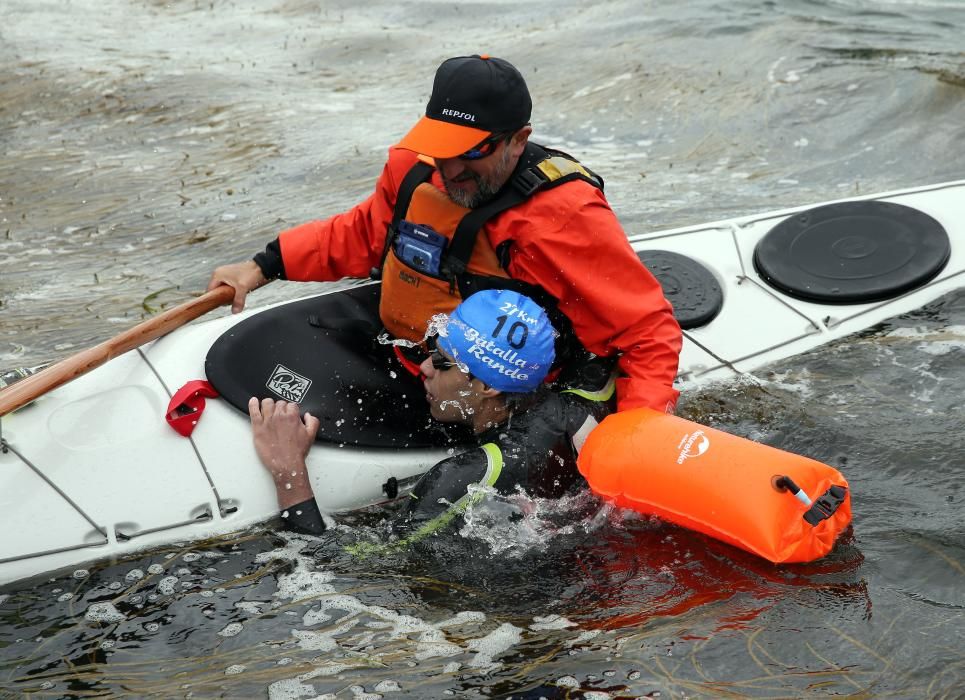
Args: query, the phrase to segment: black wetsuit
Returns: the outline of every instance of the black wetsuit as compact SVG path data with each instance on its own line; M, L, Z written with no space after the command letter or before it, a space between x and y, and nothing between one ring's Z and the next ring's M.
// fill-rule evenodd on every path
M399 516L396 529L406 542L420 539L446 526L485 492L470 493L469 486L476 485L493 488L499 494L511 495L521 488L532 497L559 497L585 484L575 462L579 449L588 434L612 408L612 381L604 390L592 393L572 390L540 392L526 410L518 411L505 423L478 436L479 446L454 455L434 465L417 483ZM291 528L315 534L322 533L324 526L315 502L310 500L290 508L282 515Z

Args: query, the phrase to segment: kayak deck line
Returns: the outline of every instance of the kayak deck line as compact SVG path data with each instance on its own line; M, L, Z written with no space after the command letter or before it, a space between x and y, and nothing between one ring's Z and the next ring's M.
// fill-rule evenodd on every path
M881 302L874 306L841 319L833 319L829 316L826 323L829 330L833 329L837 326L878 310L888 305L893 301L899 300L938 285L945 287L947 281L965 275L965 270L960 270L945 277L939 278L925 284L919 289L911 290L894 299Z
M169 427L164 418L175 387L206 377L205 358L219 338L242 331L235 327L256 317L268 323L266 342L274 343L288 332L274 320L300 305L374 289L373 283L364 283L183 326L58 387L0 420L0 517L0 585L106 557L124 557L146 548L237 532L277 516L276 490L254 451L247 415L224 399L211 400L188 441ZM795 298L769 285L754 266L755 247L781 220L825 205L802 206L700 225L634 235L628 239L634 251L676 253L705 268L722 299L703 322L684 329L677 384L683 391L715 381L728 381L920 307L965 284L965 180L827 202L884 201L912 207L941 222L952 244L948 261L933 279L881 301L842 304L820 303ZM445 448L358 447L336 442L316 442L307 458L318 507L325 513L352 510L389 500L385 485L410 483L448 453ZM310 364L318 355L305 351L303 361Z
M721 368L728 368L738 375L747 373L736 368L734 364L748 361L759 355L771 352L813 335L831 332L837 327L890 305L903 298L912 295L936 285L943 285L947 281L965 274L965 270L961 270L943 278L934 280L917 289L905 293L892 299L880 302L873 306L846 317L836 319L829 316L818 322L802 314L783 299L777 298L781 303L786 305L790 311L799 315L806 321L813 326L814 332L805 333L788 340L735 359L730 361L718 357L710 350L701 346L704 350L720 361L720 365L695 374L682 374L677 377L684 380L690 376L698 377ZM742 277L738 283L751 282L769 294L771 292L757 281L747 277ZM685 330L681 333L691 342L699 346L700 342Z
M222 519L237 511L237 507L234 503L222 500L216 485L209 472L203 456L191 436L189 434L188 439L208 482L216 502ZM174 393L169 386L165 383L164 379L151 362L143 348L138 347L137 352L142 358L144 362L157 379L167 394L169 399L174 397ZM186 521L182 524L188 524L191 521Z
M63 500L67 502L74 511L90 524L93 529L104 538L103 542L94 544L108 544L109 538L107 529L97 523L66 493L52 481L35 465L4 438L0 436L0 450L3 454L12 453L18 457L20 461L59 495ZM49 551L43 554L71 550L79 547L68 547ZM10 558L0 558L0 564L17 559L23 557L12 557ZM92 545L79 545L83 547Z

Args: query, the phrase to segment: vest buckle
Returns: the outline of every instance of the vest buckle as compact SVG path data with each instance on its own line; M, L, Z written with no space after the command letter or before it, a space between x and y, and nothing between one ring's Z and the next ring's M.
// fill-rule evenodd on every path
M535 169L529 168L520 172L513 180L514 187L525 197L531 196L537 189L543 185L545 181Z

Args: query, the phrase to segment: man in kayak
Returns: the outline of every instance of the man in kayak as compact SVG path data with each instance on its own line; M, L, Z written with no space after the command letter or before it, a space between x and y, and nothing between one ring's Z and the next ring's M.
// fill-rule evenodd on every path
M680 330L660 286L635 255L602 190L602 179L568 155L530 142L531 97L522 75L509 62L485 55L449 58L438 68L424 118L392 149L372 196L344 213L286 230L251 261L222 266L213 271L209 289L223 283L235 288L234 312L242 310L248 293L274 279L318 281L371 277L383 280L378 308L371 316L394 337L415 345L407 352L393 348L414 369L423 361L425 324L434 314L451 312L461 300L481 289L512 288L537 300L547 311L560 334L557 344L558 386L579 385L581 369L589 356L612 358L619 368L616 390L619 410L643 406L672 412L678 395L673 386L681 343ZM355 399L346 392L344 399L349 406Z
M603 403L587 399L574 391L557 392L546 389L543 382L554 360L555 331L544 310L531 299L511 290L484 290L463 301L440 326L434 350L422 364L426 397L433 419L470 426L478 446L439 462L417 482L403 512L407 525L417 528L409 539L418 539L444 526L482 494L468 489L472 484L491 488L503 494L512 494L520 487L533 497L559 497L583 482L575 463L582 442L608 411ZM293 528L318 535L325 527L310 484L305 458L316 437L320 421L309 413L302 417L297 404L253 397L248 404L256 451L273 478L283 519Z

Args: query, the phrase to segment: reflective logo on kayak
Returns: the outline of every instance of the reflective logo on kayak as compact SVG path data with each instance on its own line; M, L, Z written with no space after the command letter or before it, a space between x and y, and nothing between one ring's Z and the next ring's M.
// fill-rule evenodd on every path
M300 403L304 399L312 383L311 379L300 375L279 363L274 370L266 385L268 389L288 402Z
M676 463L679 465L689 458L699 457L709 449L710 442L703 430L697 430L692 433L687 434L683 437L678 445L679 453Z

